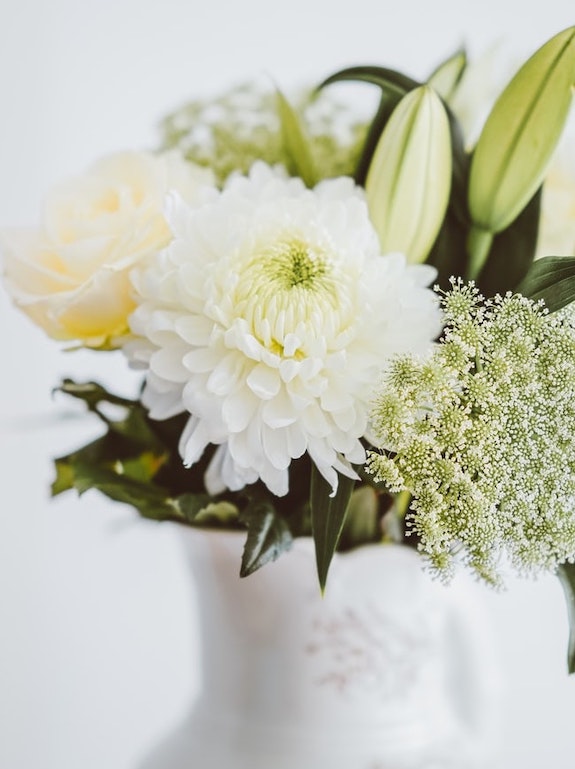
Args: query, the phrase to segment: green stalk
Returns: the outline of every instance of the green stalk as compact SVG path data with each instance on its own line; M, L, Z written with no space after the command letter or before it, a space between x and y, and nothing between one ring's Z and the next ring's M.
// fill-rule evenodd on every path
M469 233L467 244L467 248L469 259L465 276L466 280L476 280L481 272L486 262L492 246L494 236L493 233L480 227L473 225Z

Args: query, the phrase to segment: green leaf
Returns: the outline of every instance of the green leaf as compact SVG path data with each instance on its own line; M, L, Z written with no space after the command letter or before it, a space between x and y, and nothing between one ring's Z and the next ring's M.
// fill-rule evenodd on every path
M310 501L311 508L312 531L315 547L318 576L322 594L325 589L329 567L338 543L344 524L355 481L345 476L339 475L339 479L337 491L334 497L330 496L332 490L330 485L323 477L314 464L312 468Z
M211 497L207 494L201 494L185 493L176 498L175 502L179 511L186 521L192 523L197 521L200 516L204 513L212 501Z
M266 564L275 560L292 546L292 535L284 518L278 515L270 499L252 499L240 514L240 521L246 526L248 531L242 559L240 576L245 577L254 572Z
M361 65L340 70L327 78L320 84L319 89L336 82L351 81L360 81L374 84L378 86L387 93L395 93L397 100L401 99L407 92L422 85L418 82L400 72L379 66Z
M485 296L492 296L497 293L502 294L509 290L514 292L518 285L526 276L533 262L535 255L540 218L541 188L527 206L508 228L497 234L492 242L488 258L477 280L478 286Z
M308 187L313 187L318 181L310 146L310 141L303 123L298 113L278 88L276 92L278 113L280 119L281 131L284 144L292 163L291 171L303 180Z
M447 101L453 96L458 85L467 66L467 55L465 50L460 48L452 55L435 68L428 79L428 83L433 86L439 95Z
M348 81L357 81L369 83L378 86L382 92L382 97L377 111L373 119L368 132L355 176L355 180L359 185L364 185L372 158L382 133L393 111L401 99L410 91L420 86L420 83L395 70L374 66L357 66L336 72L321 83L319 89L334 83Z
M95 382L78 383L66 378L62 384L54 390L71 396L83 401L89 410L97 415L111 431L143 446L158 448L158 442L155 432L151 427L149 418L146 411L140 402L122 397L109 392L102 386ZM113 419L102 410L102 404L107 404L119 408L123 418Z
M438 283L444 291L449 289L449 277L454 276L462 276L466 273L467 253L466 246L470 224L470 220L467 206L467 191L469 171L469 157L465 150L462 131L459 123L449 107L446 108L450 126L452 153L452 170L451 191L445 219L434 244L428 257L427 262L438 269Z
M466 272L466 263L467 259L466 246L468 230L456 214L450 200L445 220L428 258L427 262L436 268L438 272L436 283L446 292L450 287L449 279L453 276L463 276Z
M55 392L62 392L85 402L90 410L96 410L98 405L102 402L107 402L115 405L127 407L132 407L138 403L137 401L118 396L107 391L103 386L96 382L91 381L83 383L78 383L68 378L63 380L61 385L54 389Z
M64 492L74 488L74 472L69 462L67 462L63 457L54 461L56 473L55 478L51 486L51 495L56 496Z
M368 485L361 485L352 492L347 514L345 519L340 542L340 548L355 547L364 544L378 542L381 538L381 533L379 517L379 504L380 496L374 488Z
M575 565L566 563L562 565L558 568L557 575L563 588L567 606L569 629L568 652L567 657L569 674L575 673Z
M575 301L575 257L549 256L537 260L532 264L526 276L517 288L518 292L535 301L543 299L550 312L554 312Z
M224 500L218 501L214 501L210 498L207 504L195 513L193 520L194 525L203 526L211 528L238 528L239 514L239 510L237 505L229 501Z
M74 467L74 486L80 494L91 489L96 489L112 500L130 505L136 508L143 517L155 520L182 520L180 511L175 502L166 495L165 490L150 483L144 483L119 474L109 469L78 463Z

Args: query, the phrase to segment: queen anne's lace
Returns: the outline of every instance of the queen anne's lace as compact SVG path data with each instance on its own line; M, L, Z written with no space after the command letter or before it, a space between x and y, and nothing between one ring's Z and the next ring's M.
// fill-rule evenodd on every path
M364 462L365 452L360 439L366 431L369 402L381 373L393 353L426 351L441 327L437 298L426 286L435 274L429 266L407 266L403 255L380 256L377 236L370 222L363 194L349 178L325 181L314 190L306 189L302 180L285 178L263 164L255 165L249 177L234 176L213 201L193 210L174 197L167 217L175 238L148 268L133 275L140 303L130 320L136 339L127 349L131 359L149 367L143 401L159 420L187 410L191 415L179 446L186 465L195 464L209 443L220 445L206 477L208 491L234 490L260 479L277 495L287 494L290 461L307 453L335 490L337 471L356 477L350 465Z
M255 83L247 83L222 94L219 98L193 101L166 117L162 124L164 148L177 148L192 162L211 168L222 183L235 170L246 174L255 160L262 160L271 165L281 164L289 169L291 160L282 137L276 94L272 88ZM368 120L358 120L356 111L335 101L328 92L323 91L318 94L305 93L296 101L310 140L310 148L316 170L321 179L354 174L366 134Z
M504 550L521 573L555 569L560 563L573 560L575 553L575 329L561 318L548 315L542 307L516 294L484 301L474 286L457 283L443 299L446 319L445 335L429 360L402 357L391 366L373 412L374 426L381 453L371 453L368 462L376 480L386 482L393 491L408 490L413 496L409 521L421 540L421 548L441 572L449 574L453 552L462 547L465 559L480 575L495 583L502 582L497 558Z

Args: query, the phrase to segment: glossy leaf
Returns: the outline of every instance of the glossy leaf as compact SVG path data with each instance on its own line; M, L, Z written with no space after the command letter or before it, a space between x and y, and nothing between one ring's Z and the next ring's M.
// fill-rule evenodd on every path
M575 301L575 257L549 256L537 260L533 263L517 290L524 295L535 301L543 299L550 312L556 311Z
M240 576L245 577L254 572L266 564L277 559L280 555L291 547L293 539L288 526L284 518L278 515L271 501L263 499L253 499L240 514L240 521L248 528L247 537L242 558Z
M567 606L567 610L569 627L569 634L567 660L569 674L575 673L575 565L566 563L560 566L557 572L557 575L563 588L564 593Z
M323 593L326 584L329 567L341 535L355 481L339 474L339 481L336 495L331 497L332 490L330 485L313 465L311 477L311 490L310 499L311 509L312 531L315 547L317 568L320 587Z
M360 81L378 85L381 89L387 93L395 93L397 100L401 99L405 94L414 88L422 84L400 72L390 69L377 66L362 65L344 69L337 72L325 79L319 86L321 88L334 83L346 81Z

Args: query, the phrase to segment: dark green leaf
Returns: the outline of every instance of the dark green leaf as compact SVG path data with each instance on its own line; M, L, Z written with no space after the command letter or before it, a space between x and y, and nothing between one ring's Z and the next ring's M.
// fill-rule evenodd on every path
M479 289L487 296L492 296L497 293L503 294L507 291L514 291L526 276L533 262L536 248L540 216L541 188L522 212L509 227L495 236L486 263L479 276L477 282Z
M57 392L62 392L85 402L92 411L102 402L107 402L118 406L131 407L137 404L137 401L118 396L109 392L101 385L93 381L82 383L78 383L70 379L64 379L61 385L54 390Z
M88 409L97 415L107 426L110 430L143 446L158 448L158 441L154 432L151 428L149 418L145 409L138 401L128 399L112 394L96 382L78 383L67 378L56 390L81 400L87 405ZM109 416L102 409L103 403L118 408L120 413L116 419Z
M570 674L575 673L575 564L562 564L558 569L557 575L562 585L566 601L569 626L568 655L567 653L568 670Z
M449 286L449 277L454 276L462 276L466 273L467 257L467 241L470 223L467 205L467 193L469 170L469 157L465 151L462 133L459 123L449 108L445 104L449 120L453 156L451 192L445 219L427 260L432 265L436 267L438 271L437 282L443 290L447 290Z
M373 543L381 539L380 516L379 506L380 496L375 489L367 485L362 485L352 493L339 544L339 549L346 549L369 543Z
M322 88L333 83L345 81L362 81L378 86L382 92L382 97L377 111L370 125L355 175L355 180L359 185L364 185L375 149L387 122L393 111L399 102L407 93L421 84L397 71L375 66L358 66L339 71L325 80L319 87Z
M405 75L397 71L379 66L361 65L344 69L337 72L327 78L320 84L319 89L336 82L351 81L361 81L377 85L385 91L390 93L395 92L398 100L409 91L422 84Z
M52 484L51 491L52 495L55 496L67 490L74 488L75 472L74 468L78 464L94 465L95 466L99 465L106 453L107 436L103 436L90 443L78 450L68 455L60 457L55 460L56 477Z
M100 467L78 463L74 465L74 486L80 494L91 489L96 489L112 500L130 505L136 508L143 517L155 520L182 520L182 515L174 501L167 496L164 490L150 483L144 483L116 473L112 470Z
M518 287L517 291L535 301L542 299L552 313L575 301L575 257L564 257L548 256L537 260L531 266L527 274Z
M453 209L452 196L444 222L428 258L427 262L435 267L439 273L436 282L444 292L450 289L449 279L453 276L464 276L466 272L467 256L466 248L468 233L468 229L460 222Z
M207 494L200 494L184 493L175 499L178 509L183 517L190 523L194 522L200 514L204 511L211 501L211 497Z
M337 546L342 531L355 481L345 476L340 475L336 495L331 497L332 489L314 465L312 468L310 501L311 505L312 532L315 545L316 558L320 589L324 591L330 564Z
M242 559L240 577L247 576L268 563L275 560L292 546L292 535L284 518L278 515L270 500L257 498L250 501L246 507L240 514L240 521L246 526L248 531Z

